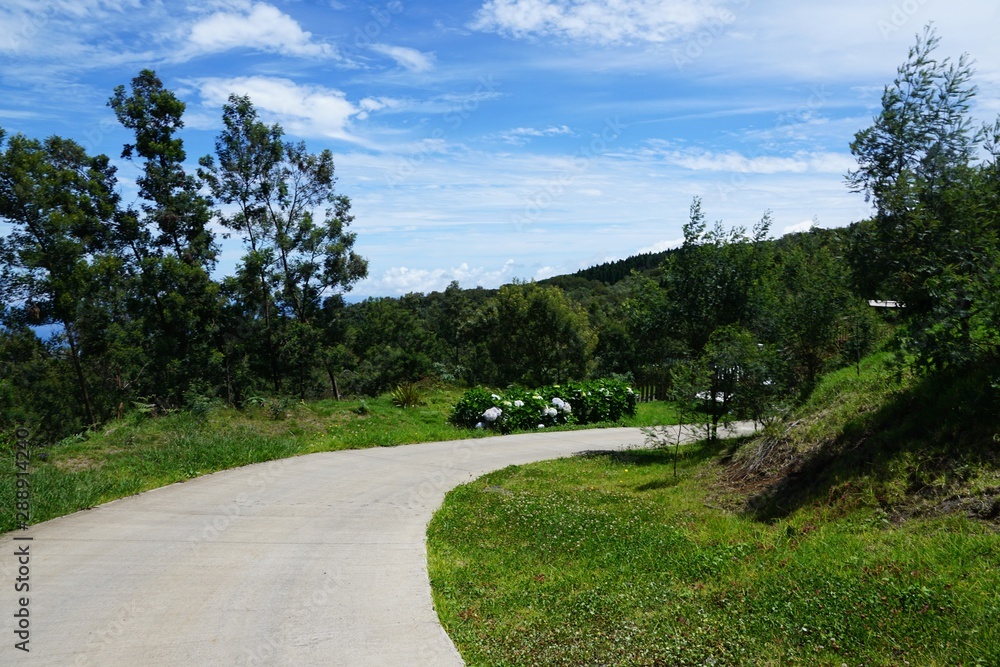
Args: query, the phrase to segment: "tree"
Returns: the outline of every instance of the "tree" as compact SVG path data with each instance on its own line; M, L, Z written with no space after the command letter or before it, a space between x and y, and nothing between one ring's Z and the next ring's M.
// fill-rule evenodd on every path
M196 180L185 172L182 164L186 158L182 140L174 135L184 127L182 117L186 107L162 82L152 70L144 69L131 82L131 93L122 85L117 86L108 102L120 123L135 134L135 143L124 145L122 157L131 161L138 157L142 162L143 174L137 180L140 195L144 200L142 207L148 222L160 233L151 241L154 247L170 249L177 258L190 265L199 265L209 270L213 267L217 251L213 235L207 226L211 219L210 202L199 193L200 187Z
M739 325L727 325L714 331L702 354L701 362L708 371L708 385L706 395L711 421L710 435L714 439L717 435L718 424L730 416L742 419L750 419L757 423L766 423L777 416L780 390L777 354L774 348L760 342L756 335Z
M78 336L77 325L99 289L101 258L112 249L111 230L119 199L115 189L115 171L106 156L91 157L75 142L56 137L41 142L15 134L0 157L0 218L13 226L11 233L0 240L0 300L16 310L21 323L37 326L57 323L67 344L81 404L88 424L97 424L98 416L85 369L87 354ZM0 130L0 147L6 136Z
M773 312L770 339L781 346L786 364L788 385L796 387L803 398L809 395L821 373L828 369L828 364L837 360L844 344L849 344L856 353L864 350L863 332L867 331L868 306L852 291L849 265L837 256L839 242L836 235L815 228L809 232L785 236L776 255L773 273L772 299L768 309Z
M770 263L769 251L764 243L770 228L770 212L766 213L748 236L746 228L737 226L726 232L719 221L713 228L708 228L699 198L695 198L691 205L689 221L683 226L684 242L682 247L669 256L664 267L663 284L673 311L669 318L676 324L678 337L687 347L688 354L697 356L707 343L712 333L719 327L736 323L750 324L756 316L755 291Z
M535 283L516 283L501 287L496 296L486 304L480 313L475 328L493 367L491 379L498 384L505 385L516 382L531 386L539 386L582 378L586 375L597 342L585 311L571 300L558 288L541 286Z
M187 156L177 132L183 128L184 103L165 87L153 71L145 69L132 79L130 91L120 84L108 102L122 126L134 132L135 142L124 146L122 158L141 163L142 174L137 180L142 201L141 215L132 211L119 222L119 235L132 253L132 289L137 298L129 299L132 323L137 329L125 344L137 345L146 351L144 366L148 369L145 391L152 395L169 396L177 403L192 386L204 391L217 381L221 355L217 349L220 309L219 287L210 277L218 251L210 228L211 204L200 192L200 183L182 167Z
M983 205L992 199L988 166L976 162L986 134L974 128L968 110L977 90L971 82L973 70L966 54L955 61L933 55L940 42L933 28L925 28L891 85L884 87L881 111L870 127L857 133L851 147L859 168L847 174L848 185L874 203L876 211L871 223L860 227L852 259L867 294L900 301L905 305L904 345L916 354L917 362L926 369L971 364L986 351L995 349L996 320L990 321L991 281L997 267L997 224L995 211Z
M367 276L367 261L353 251L356 235L346 230L353 220L348 197L336 194L333 158L329 149L317 154L308 153L303 143L284 142L281 126L262 123L249 97L232 95L223 109L224 130L216 141L216 155L203 157L199 173L220 203L236 206L233 214L216 213L221 223L241 234L247 252L237 271L238 298L246 304L244 311L262 319L274 390L280 391L283 372L276 353L286 345L293 345L303 356L295 356L292 376L300 395L307 390L306 376L308 368L322 363L317 361L323 337L310 330L323 327L324 300L349 290L355 282ZM316 217L317 208L326 207L322 220Z

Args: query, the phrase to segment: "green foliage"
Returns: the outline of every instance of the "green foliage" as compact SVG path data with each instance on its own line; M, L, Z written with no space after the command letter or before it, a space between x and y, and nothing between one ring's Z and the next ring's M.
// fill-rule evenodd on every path
M476 360L489 383L499 385L517 383L532 386L563 382L584 377L597 341L586 313L557 288L528 283L503 286L494 298L485 304L473 327L489 358Z
M480 387L467 390L455 405L449 420L452 424L465 428L471 428L482 422L484 412L494 406L496 402L500 400L500 396Z
M451 423L464 428L496 429L506 433L516 430L529 430L566 424L587 424L619 421L636 414L637 401L634 391L624 382L615 378L560 385L552 385L533 390L514 387L500 393L494 393L482 388L469 389L456 404L450 419Z
M712 418L713 434L720 420L731 415L739 419L750 419L758 423L770 422L778 415L781 392L779 381L780 373L777 351L759 341L753 333L737 325L729 325L718 329L712 333L702 355L702 362L709 373L706 390Z
M623 259L605 263L581 270L571 275L590 280L596 280L608 285L614 284L623 280L628 277L634 272L645 272L659 268L673 250L651 253L642 253Z
M408 408L420 405L423 401L422 393L416 383L409 382L398 385L390 392L390 399L393 405L402 408Z
M637 398L629 384L621 380L613 379L601 379L568 384L565 388L565 396L573 407L573 414L578 423L585 424L604 422L616 422L622 419L636 414Z
M758 300L757 288L763 283L762 278L771 265L770 247L764 243L770 228L770 212L766 213L749 236L745 227L735 226L727 232L719 221L709 229L699 199L695 198L691 205L689 221L684 225L684 244L669 259L664 271L663 281L668 297L671 324L676 328L677 336L690 355L699 355L714 330L720 327L739 323L750 327L760 315L754 308Z
M939 370L948 366L967 367L998 355L996 276L1000 257L1000 230L996 140L1000 123L976 132L969 110L976 92L970 60L965 54L956 61L934 55L940 40L929 26L910 50L907 62L900 66L896 79L883 91L882 110L871 127L858 132L851 146L859 167L847 175L849 184L876 204L875 219L858 227L852 257L859 285L871 297L896 300L905 304L905 326L900 330L902 346L924 370ZM981 153L990 157L980 162Z

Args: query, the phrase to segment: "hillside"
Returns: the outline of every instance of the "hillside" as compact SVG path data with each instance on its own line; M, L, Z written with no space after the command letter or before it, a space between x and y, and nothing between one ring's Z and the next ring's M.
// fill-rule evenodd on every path
M788 517L800 510L821 507L832 517L858 510L872 511L896 523L912 518L959 514L1000 526L1000 418L997 393L981 390L990 384L989 372L981 369L963 374L941 373L922 378L896 367L890 354L882 353L864 359L860 374L850 366L825 377L809 399L793 416L732 455L720 470L717 489L719 501L727 507L767 521Z
M622 280L630 275L632 271L645 272L651 271L660 267L665 259L674 251L668 250L654 253L642 253L618 260L599 264L564 276L556 276L539 282L543 284L554 284L563 287L561 283L565 278L569 277L598 282L608 285L612 285Z

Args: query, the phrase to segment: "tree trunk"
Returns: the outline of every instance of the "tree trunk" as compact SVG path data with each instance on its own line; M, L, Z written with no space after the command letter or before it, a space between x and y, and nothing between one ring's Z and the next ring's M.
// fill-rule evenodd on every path
M88 425L95 425L96 421L86 381L82 370L82 366L80 362L78 349L72 327L69 322L64 320L64 327L70 347L74 368L77 376L83 402L88 421Z

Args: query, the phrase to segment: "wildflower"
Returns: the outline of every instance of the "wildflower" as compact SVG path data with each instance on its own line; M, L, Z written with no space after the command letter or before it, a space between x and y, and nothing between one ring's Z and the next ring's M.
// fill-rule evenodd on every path
M491 407L483 413L482 417L489 422L495 422L502 414L502 410L497 407Z
M524 402L521 400L515 400L513 404L516 407L522 407L524 406Z
M491 394L491 398L495 401L500 401L501 397L499 395L495 394Z
M477 422L477 423L475 426L476 429L483 429L484 427L484 426L483 422Z

